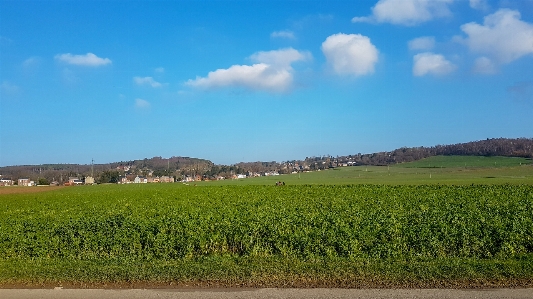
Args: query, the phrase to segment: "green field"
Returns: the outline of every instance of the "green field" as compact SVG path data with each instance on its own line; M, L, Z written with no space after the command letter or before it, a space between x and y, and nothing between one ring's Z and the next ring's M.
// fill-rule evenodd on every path
M387 184L391 185L406 184L412 185L431 184L465 185L472 184L533 184L533 167L531 159L521 158L497 157L455 156L437 156L418 161L388 166L359 166L341 167L319 171L276 176L205 182L193 182L192 185L204 186L221 185L273 185L279 180L291 185L296 184L321 184Z
M38 193L0 194L0 287L61 285L83 287L115 284L119 286L209 286L392 287L440 287L533 286L533 166L526 159L458 157L435 158L388 167L344 167L326 171L261 178L191 184L146 184L79 186ZM273 186L276 180L286 181L286 186Z

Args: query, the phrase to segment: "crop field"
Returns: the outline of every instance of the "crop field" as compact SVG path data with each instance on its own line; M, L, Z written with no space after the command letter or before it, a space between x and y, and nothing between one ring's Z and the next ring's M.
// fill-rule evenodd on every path
M495 184L453 185L431 184L412 185L360 184L345 185L227 186L186 186L182 184L139 184L135 185L106 185L73 187L38 193L0 195L0 285L66 285L83 286L115 284L126 286L138 284L163 285L280 286L391 287L533 286L533 186L529 184Z

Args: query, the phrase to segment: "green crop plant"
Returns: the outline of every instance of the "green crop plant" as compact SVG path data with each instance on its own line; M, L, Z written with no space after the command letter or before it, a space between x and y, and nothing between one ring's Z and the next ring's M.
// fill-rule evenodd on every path
M257 275L280 275L280 271L326 280L336 276L351 277L360 271L362 276L374 273L361 265L376 265L387 279L399 279L394 275L406 272L416 278L425 266L413 269L406 265L436 261L442 262L428 276L441 278L450 275L458 279L473 276L470 271L449 265L460 261L471 263L489 263L481 278L501 275L497 263L510 263L515 266L504 274L532 279L531 268L522 263L530 263L533 252L533 185L486 185L452 186L435 185L401 186L374 185L226 186L198 187L171 184L165 185L147 185L78 187L36 194L16 194L0 197L0 266L5 267L0 273L0 279L27 279L24 274L11 269L24 261L41 265L52 261L67 268L67 279L75 280L79 277L100 281L112 278L86 277L71 269L87 263L99 269L113 265L124 268L120 279L172 279L166 276L162 278L146 269L180 264L191 272L176 274L175 279L200 279L213 274L217 279L236 276L242 280ZM200 265L198 261L206 259L217 263ZM391 270L382 270L385 264L398 265ZM273 269L281 264L294 266ZM363 267L354 270L354 264Z

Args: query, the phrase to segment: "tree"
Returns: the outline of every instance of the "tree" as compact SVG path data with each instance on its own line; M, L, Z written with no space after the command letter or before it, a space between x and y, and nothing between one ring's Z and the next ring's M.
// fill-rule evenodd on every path
M120 174L118 171L114 170L107 170L102 173L101 173L98 181L100 182L98 183L117 183L119 180Z

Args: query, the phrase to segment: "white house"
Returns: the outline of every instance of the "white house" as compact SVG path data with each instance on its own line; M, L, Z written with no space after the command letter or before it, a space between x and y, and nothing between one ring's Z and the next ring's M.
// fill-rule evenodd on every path
M21 186L34 186L35 184L35 182L30 180L31 179L18 179L18 185Z
M136 176L134 180L134 183L147 183L148 181L149 180L145 177L142 177Z
M1 178L3 179L0 179L0 186L12 186L13 184L13 180L5 178Z

